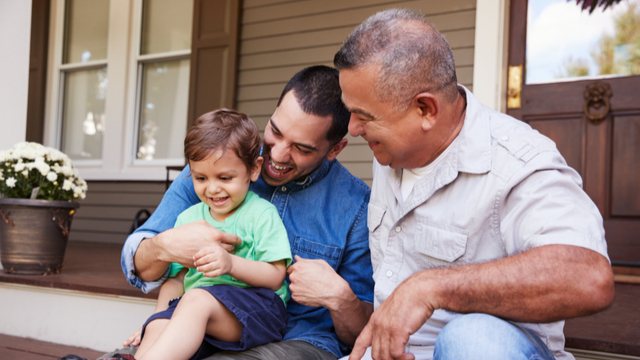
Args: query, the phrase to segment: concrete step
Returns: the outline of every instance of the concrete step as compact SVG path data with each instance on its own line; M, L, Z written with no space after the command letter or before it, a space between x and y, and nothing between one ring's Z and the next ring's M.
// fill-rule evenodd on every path
M33 339L65 345L91 349L102 353L110 351L121 346L122 341L142 325L153 310L155 301L147 298L101 294L83 291L43 287L11 283L0 283L0 334Z

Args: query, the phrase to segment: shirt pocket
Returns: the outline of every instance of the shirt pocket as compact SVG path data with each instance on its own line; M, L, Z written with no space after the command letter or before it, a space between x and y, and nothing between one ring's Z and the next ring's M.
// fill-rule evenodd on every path
M459 259L465 254L468 236L460 231L435 227L430 225L420 224L417 229L417 240L414 244L415 250L419 253L441 261L450 263Z
M342 250L340 247L325 244L303 238L297 235L293 240L292 255L298 255L303 258L312 259L320 259L324 260L333 268L337 270L338 265L340 261Z

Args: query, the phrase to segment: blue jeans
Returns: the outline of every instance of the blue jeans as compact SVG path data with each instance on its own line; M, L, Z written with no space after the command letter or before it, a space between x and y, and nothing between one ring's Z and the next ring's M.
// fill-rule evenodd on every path
M540 338L527 330L502 319L486 314L473 313L460 316L446 325L437 337L434 353L434 360L488 359L495 360L515 360L519 359L538 360L551 360L555 358Z

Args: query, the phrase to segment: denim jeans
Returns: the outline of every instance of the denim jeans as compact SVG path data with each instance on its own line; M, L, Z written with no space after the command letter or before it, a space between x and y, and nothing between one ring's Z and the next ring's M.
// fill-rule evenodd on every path
M502 319L486 314L473 313L459 316L446 325L437 337L434 350L433 346L408 345L404 350L412 353L416 360L517 360L523 359L534 360L554 360L554 357L540 338L527 330ZM370 347L361 359L366 360L372 360ZM340 360L347 360L346 356Z
M434 360L488 359L493 360L516 360L520 359L537 360L551 360L555 358L540 338L527 330L502 319L490 315L474 313L460 316L446 325L437 338L434 353Z

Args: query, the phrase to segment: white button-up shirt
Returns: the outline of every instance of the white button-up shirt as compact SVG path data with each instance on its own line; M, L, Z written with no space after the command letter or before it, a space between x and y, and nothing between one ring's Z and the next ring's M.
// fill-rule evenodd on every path
M398 284L412 274L421 270L458 264L484 262L513 255L531 248L551 244L565 244L585 247L607 256L602 219L597 208L582 189L580 176L568 166L552 141L522 122L481 105L466 88L467 103L465 119L461 132L427 175L416 183L405 201L401 193L401 172L379 164L374 159L372 191L368 214L372 260L374 271L376 307L390 295ZM443 326L456 317L456 313L437 309L424 326L411 336L408 347L421 359L431 358L436 337ZM563 321L544 324L519 324L538 334L558 359L573 359L571 355L564 351Z

